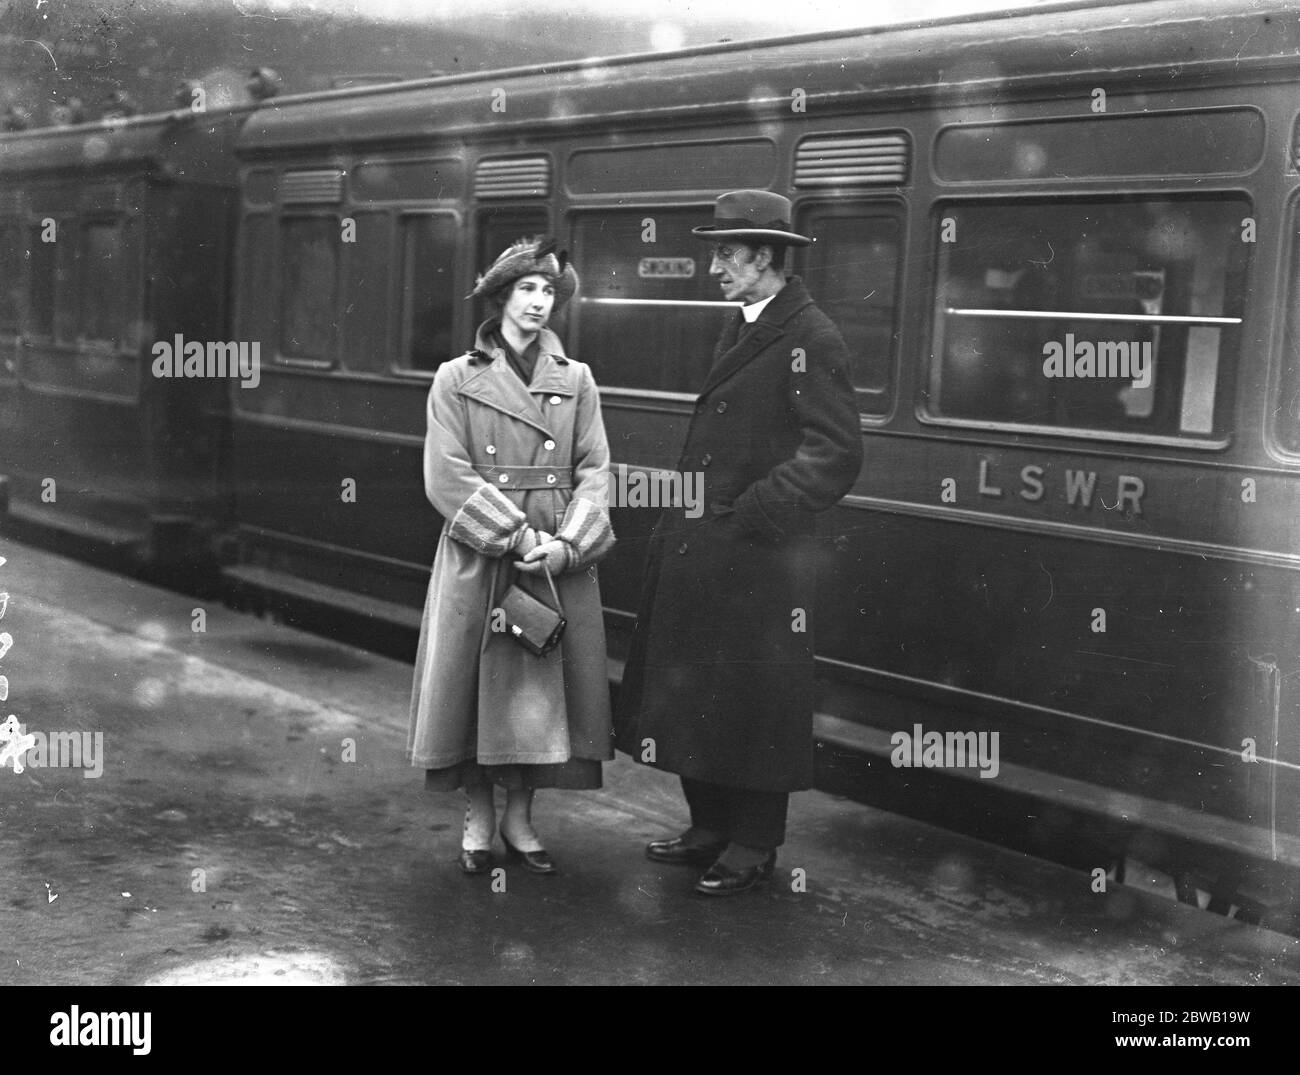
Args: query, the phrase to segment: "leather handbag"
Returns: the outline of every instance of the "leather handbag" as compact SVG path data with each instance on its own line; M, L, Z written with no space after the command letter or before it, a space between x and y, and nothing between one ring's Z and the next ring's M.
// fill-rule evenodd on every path
M545 656L558 645L567 624L555 584L549 570L542 567L555 601L554 609L524 588L516 581L507 588L501 603L508 631L513 639L535 656Z

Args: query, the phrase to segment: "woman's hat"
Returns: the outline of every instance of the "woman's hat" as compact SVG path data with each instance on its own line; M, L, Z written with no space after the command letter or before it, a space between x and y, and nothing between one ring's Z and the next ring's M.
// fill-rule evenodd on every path
M551 280L555 288L554 310L558 311L572 298L578 287L578 276L568 260L567 252L556 251L557 243L553 240L537 237L517 241L504 251L486 272L478 276L475 288L467 298L483 295L490 296L509 286L522 277L532 274L540 274Z
M708 239L734 238L755 243L778 243L799 246L811 245L813 239L791 231L792 204L789 199L769 191L757 190L741 190L724 194L716 199L714 224L692 228L693 234Z

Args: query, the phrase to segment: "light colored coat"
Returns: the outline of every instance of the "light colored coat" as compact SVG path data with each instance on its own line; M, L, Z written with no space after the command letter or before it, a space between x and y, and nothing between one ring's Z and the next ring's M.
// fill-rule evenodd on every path
M543 329L531 386L525 387L500 349L486 340L490 322L479 328L475 350L439 366L428 399L424 476L427 498L445 520L433 565L415 667L407 754L413 766L437 770L472 758L483 765L560 763L575 758L606 760L613 757L604 624L595 563L614 543L607 504L609 453L595 382L587 365L567 358L556 335ZM533 656L504 632L498 609L504 591L515 576L546 603L554 603L543 576L520 575L511 568L527 525L557 536L577 553L576 565L555 579L568 624L560 645L545 657Z

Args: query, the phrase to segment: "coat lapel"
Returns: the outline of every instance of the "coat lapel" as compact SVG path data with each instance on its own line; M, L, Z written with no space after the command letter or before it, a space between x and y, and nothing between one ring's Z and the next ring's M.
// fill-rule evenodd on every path
M721 356L736 345L743 316L738 309L734 315L729 317L714 349L713 360L715 366Z
M528 390L533 396L555 394L570 396L575 394L571 378L567 370L567 362L561 363L562 353L558 356L553 352L543 348L539 356L532 382Z
M460 386L459 393L532 426L550 438L553 434L535 396L545 394L574 395L574 389L566 373L567 361L557 337L548 331L543 334L538 360L531 385L526 387L510 367L504 353L486 339L486 324L480 327L475 348L492 359Z
M800 278L792 277L763 310L746 335L736 343L739 326L737 321L727 328L720 343L718 354L700 392L701 397L736 373L764 349L783 335L785 323L799 311L812 302Z
M486 353L492 356L490 364L485 363L479 371L465 381L459 388L459 394L532 426L550 437L551 432L544 423L540 410L526 388L510 368L504 355L498 348Z

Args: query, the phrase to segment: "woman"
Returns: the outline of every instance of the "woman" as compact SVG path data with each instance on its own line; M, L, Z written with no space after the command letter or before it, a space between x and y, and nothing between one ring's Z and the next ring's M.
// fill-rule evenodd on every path
M534 238L513 244L478 280L473 295L485 295L500 313L480 326L473 351L439 366L428 399L424 476L427 497L445 520L432 570L415 669L408 752L412 765L426 769L426 787L439 791L464 787L468 799L460 868L471 875L489 871L496 824L495 786L507 789L500 831L506 851L532 872L551 874L556 868L531 825L531 805L535 788L600 788L602 761L613 757L602 609L594 564L614 542L607 509L608 448L595 383L587 365L568 359L547 321L576 292L577 274L553 245ZM544 570L553 576L568 624L559 646L541 658L514 642L498 606L514 580L553 605Z

